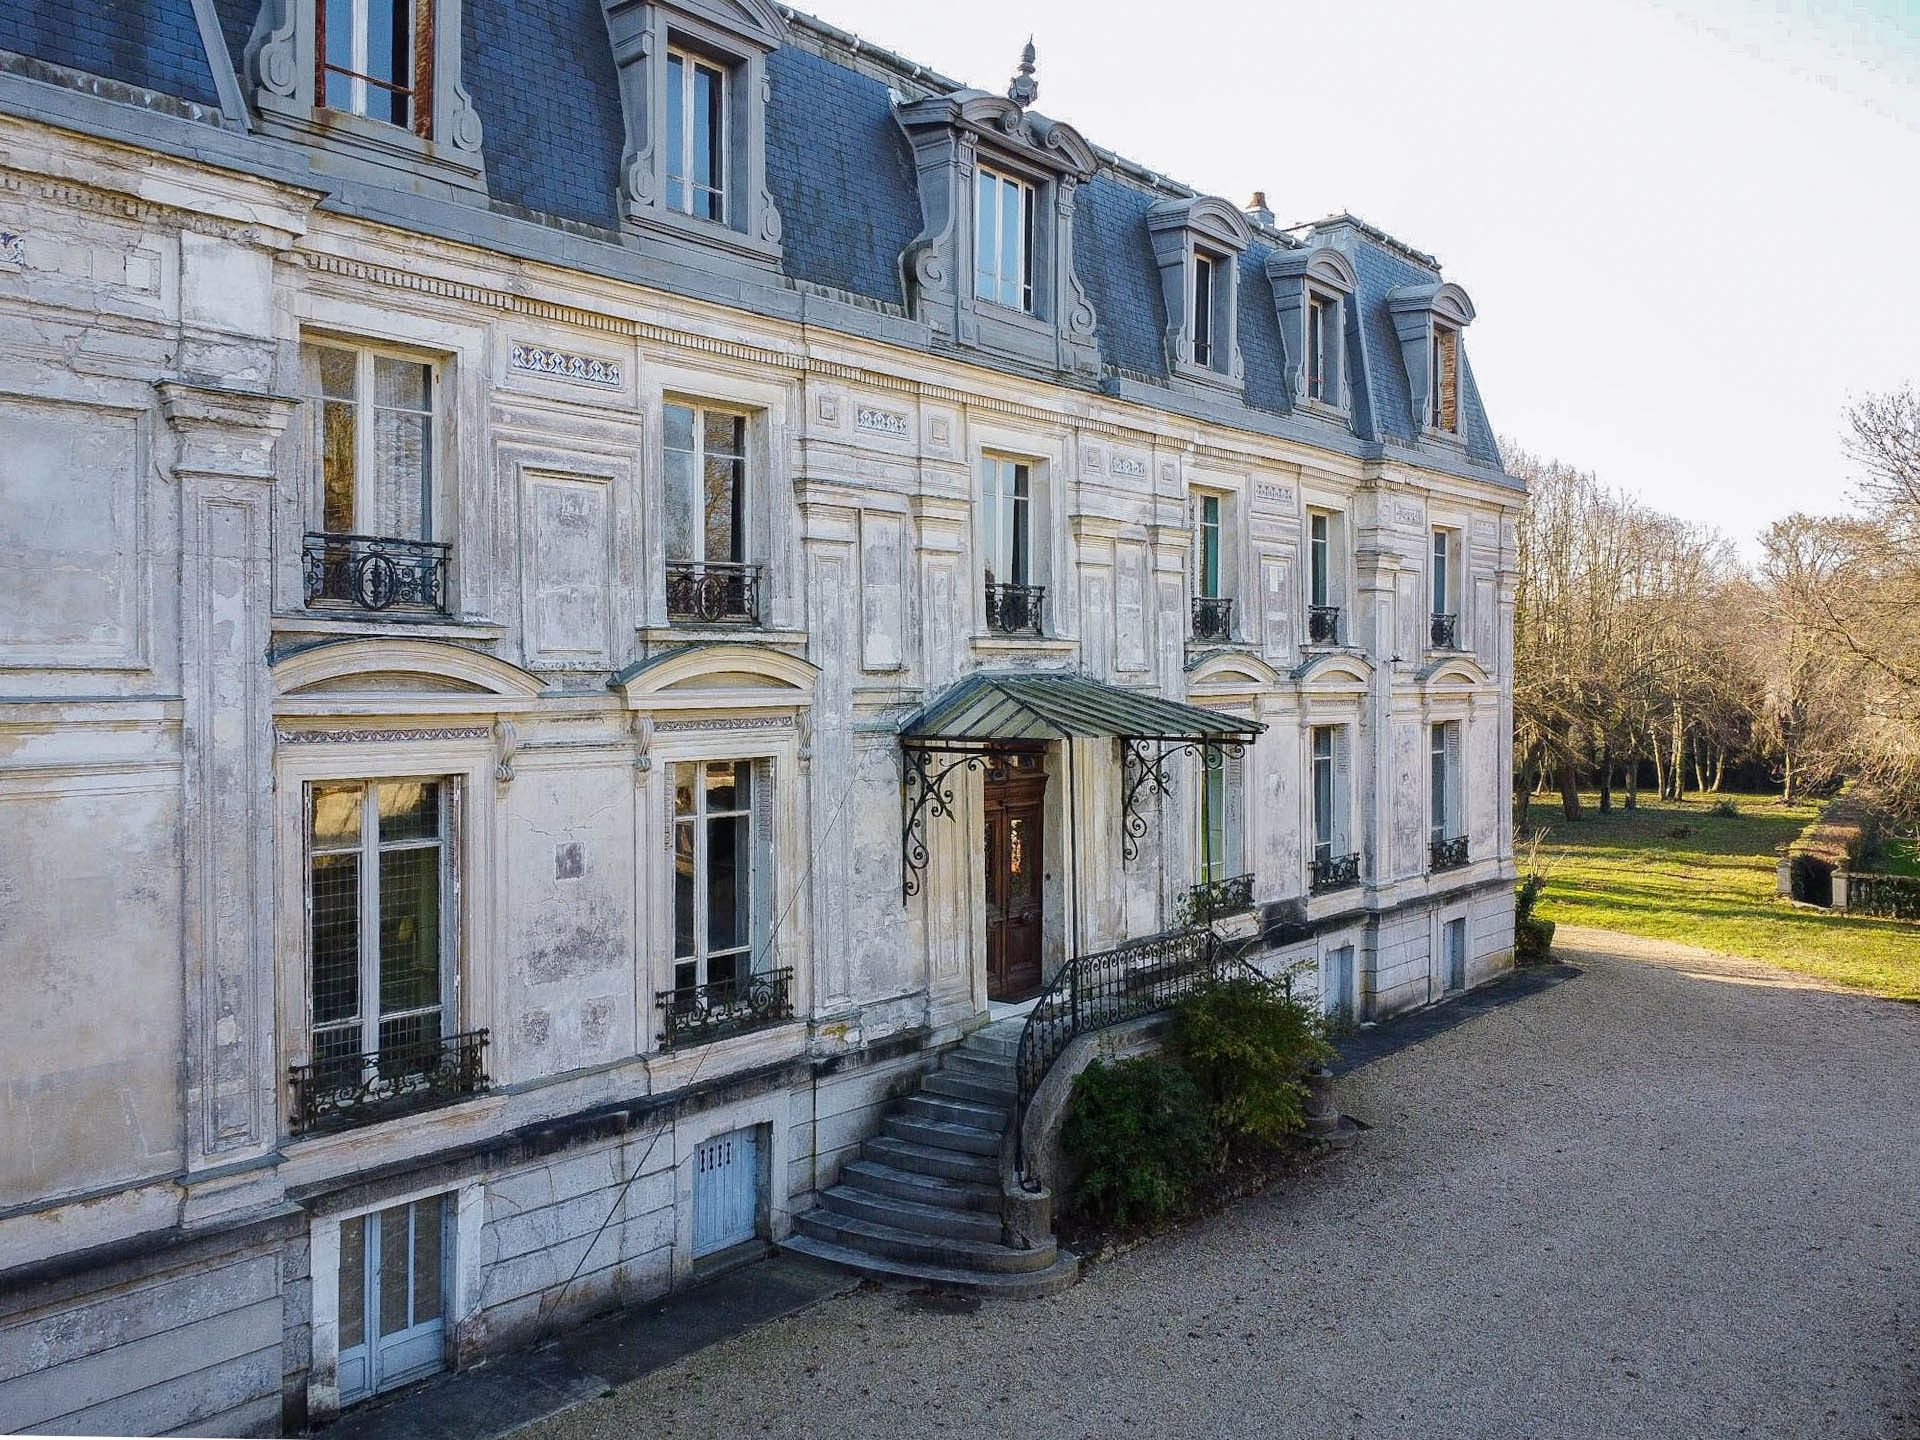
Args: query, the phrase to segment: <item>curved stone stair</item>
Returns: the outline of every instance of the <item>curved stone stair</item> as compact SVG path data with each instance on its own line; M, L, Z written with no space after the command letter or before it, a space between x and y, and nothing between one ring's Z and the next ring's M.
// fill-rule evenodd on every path
M1024 1298L1053 1293L1076 1279L1079 1260L1048 1239L1044 1246L1020 1250L1004 1243L999 1159L1015 1099L1013 1060L1022 1022L1015 1020L983 1027L944 1057L915 1093L895 1103L883 1122L881 1133L863 1143L860 1158L844 1166L838 1183L822 1194L820 1206L798 1216L786 1248L874 1278L911 1281L979 1295Z

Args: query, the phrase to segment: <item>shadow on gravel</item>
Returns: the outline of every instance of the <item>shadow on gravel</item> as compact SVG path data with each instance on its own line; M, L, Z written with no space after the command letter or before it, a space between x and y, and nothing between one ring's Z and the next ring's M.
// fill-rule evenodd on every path
M1561 961L1516 968L1502 978L1448 1000L1377 1023L1335 1041L1337 1054L1327 1067L1336 1075L1343 1075L1444 1032L1480 1014L1509 1005L1585 973L1579 968Z

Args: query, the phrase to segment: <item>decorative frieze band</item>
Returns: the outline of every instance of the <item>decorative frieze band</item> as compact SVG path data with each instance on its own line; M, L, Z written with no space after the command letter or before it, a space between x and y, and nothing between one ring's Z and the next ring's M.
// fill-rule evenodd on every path
M794 716L789 713L762 716L708 719L660 720L655 722L653 729L659 732L691 731L696 732L756 730L782 728L793 728L795 724Z
M397 729L296 729L276 728L276 743L287 745L360 743L390 743L435 742L491 739L494 733L491 725Z
M623 384L623 367L619 361L563 351L527 342L515 341L510 347L509 368L516 372L554 378L611 389L617 389Z
M877 407L862 406L857 410L856 423L858 429L905 441L910 435L910 426L907 416Z

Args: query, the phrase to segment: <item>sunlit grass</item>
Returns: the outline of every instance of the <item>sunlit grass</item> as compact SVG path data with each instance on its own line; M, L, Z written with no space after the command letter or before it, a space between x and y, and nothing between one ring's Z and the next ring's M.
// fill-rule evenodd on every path
M1817 812L1816 804L1781 805L1774 796L1738 795L1680 802L1643 800L1638 810L1599 814L1590 795L1583 821L1566 822L1556 801L1535 801L1531 821L1548 832L1539 852L1551 873L1538 913L1547 920L1670 939L1780 965L1830 982L1920 1001L1920 924L1839 915L1792 905L1775 897L1777 847L1795 837ZM1732 798L1738 813L1730 818L1712 813L1722 798Z

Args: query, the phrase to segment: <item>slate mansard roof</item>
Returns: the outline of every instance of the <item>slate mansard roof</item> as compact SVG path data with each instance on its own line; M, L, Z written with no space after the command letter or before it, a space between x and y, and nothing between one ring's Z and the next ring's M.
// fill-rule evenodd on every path
M893 100L957 88L950 82L804 15L791 12L787 43L768 57L767 184L782 219L782 284L851 301L841 312L856 329L860 310L907 319L900 256L923 228L909 145L893 116ZM618 246L622 234L615 182L625 140L616 71L601 0L464 0L463 81L485 128L486 197L443 202L528 217ZM1387 295L1396 286L1429 285L1440 278L1436 263L1348 216L1311 227L1311 241L1337 245L1351 262L1359 285L1348 334L1354 432L1292 412L1282 371L1283 346L1265 266L1269 255L1303 240L1259 225L1239 264L1238 332L1245 370L1243 399L1210 399L1206 417L1367 453L1418 449L1422 461L1501 481L1498 451L1463 345L1461 436L1465 465L1419 436ZM194 120L235 130L237 117L221 114L221 73L234 74L261 0L65 0L63 4L0 6L0 71L85 86L86 76L186 103L177 110ZM1074 213L1074 268L1098 316L1097 337L1104 372L1130 398L1191 414L1194 405L1172 388L1163 339L1168 317L1145 215L1156 201L1192 192L1104 152L1100 172L1078 189Z

